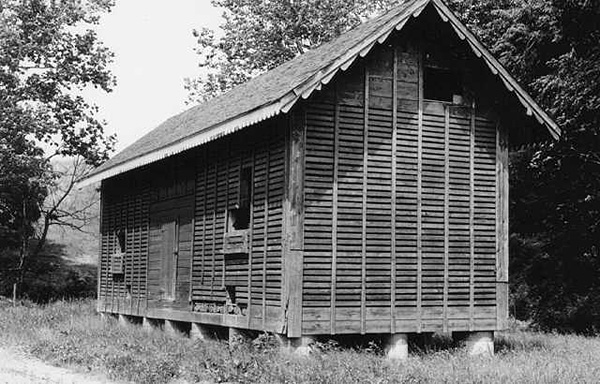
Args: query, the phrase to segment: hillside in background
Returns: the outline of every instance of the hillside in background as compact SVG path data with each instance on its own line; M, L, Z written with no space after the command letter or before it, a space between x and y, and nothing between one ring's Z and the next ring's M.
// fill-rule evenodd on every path
M45 244L39 255L26 260L24 277L20 296L38 302L46 302L57 299L68 298L95 297L97 281L97 266L99 242L99 193L94 185L78 190L73 190L61 205L61 211L69 213L76 213L76 219L71 220L67 219L65 224L50 226ZM18 249L0 251L0 294L8 297L12 296L12 287L15 277L14 269L18 262ZM55 170L64 174L53 189L55 193L49 195L47 203L52 203L52 199L69 184L69 173L72 162L67 159L52 161ZM37 245L36 240L32 240L29 245L31 250Z
M71 262L82 264L88 263L93 264L97 264L99 245L99 208L100 194L96 186L92 185L79 190L75 190L67 200L64 207L68 211L76 211L84 208L94 202L88 210L89 219L83 226L81 231L68 227L63 227L54 226L50 228L48 235L48 240L53 243L62 245L64 248L64 254Z

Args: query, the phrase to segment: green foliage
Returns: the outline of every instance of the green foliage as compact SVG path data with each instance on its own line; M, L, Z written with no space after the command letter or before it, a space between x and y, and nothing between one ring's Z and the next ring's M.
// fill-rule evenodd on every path
M159 331L147 333L138 325L118 326L115 318L103 323L95 312L93 301L75 301L71 302L57 302L46 306L26 305L17 308L0 303L0 345L18 348L53 364L78 367L95 372L103 372L112 379L144 383L191 382L286 383L485 383L502 382L545 383L596 382L600 374L600 339L577 336L562 336L515 330L499 335L496 339L497 356L492 359L475 359L468 356L460 348L448 347L451 343L447 337L436 336L433 345L425 352L414 351L408 360L397 365L388 363L379 348L340 348L331 343L322 343L310 357L302 358L280 351L273 337L265 334L258 337L254 342L233 347L224 341L212 340L201 342L184 338L170 337Z
M358 24L366 18L394 3L394 0L313 0L299 1L277 0L266 1L244 0L212 0L213 5L222 8L225 22L222 26L222 36L217 36L214 31L204 28L193 32L198 42L196 51L199 56L199 65L207 74L196 79L186 79L186 85L190 102L202 102L214 97L259 74L275 67L337 36L343 32Z

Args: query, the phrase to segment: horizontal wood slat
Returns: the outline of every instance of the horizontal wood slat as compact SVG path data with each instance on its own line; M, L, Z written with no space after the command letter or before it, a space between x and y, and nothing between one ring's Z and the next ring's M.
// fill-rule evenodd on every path
M217 141L206 148L202 154L196 177L194 255L192 266L191 299L203 311L205 302L221 306L233 300L245 316L254 316L263 322L269 321L267 314L272 312L269 308L281 306L282 268L282 247L285 152L285 121L275 120ZM237 252L239 247L223 249L224 240L229 239L229 244L238 232L232 231L229 213L230 209L235 208L239 200L239 189L241 169L252 169L252 193L250 227L244 235L247 242L247 252Z
M406 100L419 101L419 85L424 80L420 76L418 51L411 50L395 52L382 47L375 50L363 65L357 65L351 74L340 77L330 91L310 100L306 108L306 143L303 296L303 332L313 334L441 330L465 330L485 326L495 330L496 258L496 125L492 121L482 118L472 106L462 106L420 99L421 112Z

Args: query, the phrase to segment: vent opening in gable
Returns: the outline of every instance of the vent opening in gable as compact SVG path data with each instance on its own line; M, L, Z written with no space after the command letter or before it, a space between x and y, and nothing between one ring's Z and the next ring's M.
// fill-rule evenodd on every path
M456 71L447 68L431 67L424 67L424 97L425 99L456 103L458 104L462 103L462 92L463 94L462 80L460 74Z

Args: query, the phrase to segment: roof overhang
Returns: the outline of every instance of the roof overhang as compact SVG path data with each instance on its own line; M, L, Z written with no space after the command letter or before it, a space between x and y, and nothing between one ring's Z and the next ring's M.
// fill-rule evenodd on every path
M154 162L209 142L280 114L289 112L298 101L310 97L314 91L319 90L331 81L338 72L347 70L358 58L365 57L375 45L384 43L395 30L401 31L410 19L418 17L429 4L433 6L443 21L450 24L460 39L466 41L476 56L483 60L493 74L499 77L507 90L517 98L524 108L526 116L533 116L541 125L545 126L552 137L557 140L561 134L561 130L553 120L530 96L441 0L424 0L416 2L399 15L393 18L377 31L364 39L345 54L335 58L292 89L277 99L252 111L241 114L224 122L215 125L197 134L190 136L151 152L91 174L77 183L80 188Z

